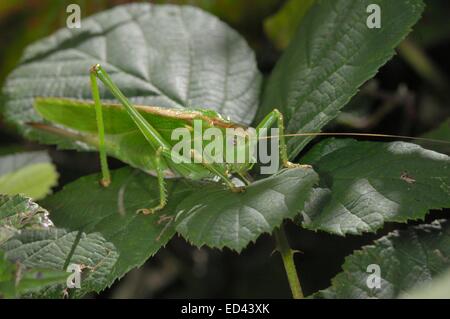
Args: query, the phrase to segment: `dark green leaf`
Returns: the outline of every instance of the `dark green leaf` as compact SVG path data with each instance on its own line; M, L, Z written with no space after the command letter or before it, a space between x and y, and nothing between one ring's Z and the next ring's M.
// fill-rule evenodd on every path
M450 223L447 221L437 222L431 224L412 227L404 231L396 231L378 240L372 245L364 247L346 258L343 267L343 271L333 279L331 287L314 294L315 298L395 298L401 295L408 298L407 292L428 283L450 267ZM367 281L373 283L369 277L374 275L373 270L367 271L369 265L379 265L380 287L368 288Z
M312 187L317 181L317 176L313 170L295 169L285 170L273 176L254 183L243 193L233 193L220 184L212 182L190 182L184 179L167 181L169 192L168 206L163 210L153 215L147 216L136 214L136 209L155 206L159 197L156 178L127 167L113 172L113 184L105 189L98 186L98 176L94 175L82 178L66 187L60 192L47 199L44 204L52 210L52 219L55 225L73 230L81 230L91 232L100 232L107 240L112 242L120 253L120 257L111 274L111 280L121 276L132 268L140 265L167 243L170 238L177 232L197 246L205 245L218 248L226 247L239 251L255 240L263 233L270 232L286 218L293 218L301 211Z
M0 245L12 237L21 230L25 228L42 228L51 225L51 222L48 218L48 212L30 199L20 195L12 195L12 196L0 194Z
M67 272L42 269L41 270L31 269L27 269L19 263L13 264L5 258L4 253L0 250L0 299L5 297L8 298L16 298L21 296L21 295L33 293L46 288L51 285L65 283L68 276Z
M170 200L166 209L158 214L147 216L135 213L138 209L156 206L159 197L157 182L154 177L130 168L124 168L112 172L112 183L108 188L104 188L99 185L99 176L95 174L81 178L74 182L65 186L63 190L47 198L43 204L51 211L51 217L56 226L72 230L80 230L86 232L99 232L108 241L114 245L119 255L118 260L108 276L109 284L133 268L142 265L149 257L153 255L173 237L175 230L170 219L174 217L176 204L184 198L191 190L187 187L176 187L178 183L185 184L183 180L174 182L168 181L170 192Z
M305 163L311 164L318 173L321 180L320 188L314 190L313 196L303 212L303 226L313 230L321 230L340 235L377 231L386 222L404 222L411 220L423 219L430 209L438 209L450 207L450 160L448 156L424 149L417 145L403 142L382 143L374 142L359 142L347 139L329 139L317 145L301 160Z
M311 169L288 169L264 179L258 181L249 186L244 193L233 193L218 186L208 188L198 191L181 202L177 207L176 229L189 241L198 246L205 245L218 248L227 247L240 252L250 241L254 241L263 233L269 233L286 218L292 219L303 209L305 201L309 196L313 185L318 182L317 174Z
M421 0L359 0L323 0L316 3L308 12L300 24L298 31L272 73L264 91L261 107L258 112L257 120L261 120L264 115L274 108L279 108L286 117L288 133L305 132L318 132L326 124L338 115L339 111L357 91L358 87L375 75L378 69L392 57L394 49L409 32L420 16L424 6ZM381 5L381 29L369 29L365 23L369 15L366 11L367 6L373 3ZM290 158L294 158L313 137L303 138L291 138L288 143Z
M18 262L25 267L31 269L46 269L55 273L65 271L69 265L74 264L79 265L82 271L81 284L79 289L72 288L71 296L80 297L89 292L95 291L98 292L104 289L109 283L109 276L113 266L116 263L118 256L117 252L113 244L105 240L100 234L96 233L87 234L75 231L69 232L51 227L50 228L37 230L27 229L16 235L1 246L8 260ZM61 298L65 296L66 283L65 279L62 285L52 285L52 286L34 293L33 297L56 297ZM32 282L24 282L24 285L32 285ZM69 277L70 273L67 272L65 278ZM49 279L54 277L49 275ZM28 277L25 279L33 279Z
M5 278L3 284L1 279L4 273L0 265L0 290L9 297L26 293L38 297L48 296L53 297L63 297L66 281L69 275L66 270L70 264L77 264L84 268L81 288L74 291L73 296L81 296L88 292L95 291L99 292L109 284L109 277L111 270L117 259L117 253L114 245L107 241L99 234L88 234L76 231L70 232L52 227L52 222L47 218L48 212L29 199L19 195L10 196L6 195L0 195L0 249L5 252L6 259L15 263L13 278ZM4 269L9 269L6 264Z

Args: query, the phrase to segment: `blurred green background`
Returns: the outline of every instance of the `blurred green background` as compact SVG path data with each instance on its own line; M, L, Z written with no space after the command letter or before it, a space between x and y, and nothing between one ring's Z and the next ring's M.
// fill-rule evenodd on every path
M360 92L328 128L333 131L351 131L422 136L450 140L450 84L450 25L448 17L450 10L450 0L428 0L425 14L409 38L402 43L398 50L398 55L381 69L376 78L365 84ZM273 252L274 244L270 236L263 236L240 255L227 250L223 251L193 248L179 238L173 239L169 245L139 269L134 270L99 296L88 296L93 298L172 297L236 297L289 297L290 293L280 258ZM303 13L295 8L300 3L313 3L309 0L200 0L144 1L102 0L79 1L57 0L0 0L0 85L19 61L23 50L30 43L48 35L65 25L67 16L66 7L72 3L79 4L84 17L117 5L133 2L188 4L200 7L220 17L244 36L255 51L260 69L266 75L271 71L296 28L296 22ZM296 257L305 295L327 287L332 277L339 272L345 256L365 244L399 226L390 224L377 234L358 237L337 238L323 233L313 233L289 224L287 230L293 247L301 251ZM58 188L79 177L99 170L96 154L57 151L52 147L41 146L24 140L2 120L0 114L0 154L18 150L48 149L61 176ZM450 154L450 149L444 145L428 144L423 146ZM448 211L431 213L429 220L445 215ZM123 165L116 161L113 165L117 167Z

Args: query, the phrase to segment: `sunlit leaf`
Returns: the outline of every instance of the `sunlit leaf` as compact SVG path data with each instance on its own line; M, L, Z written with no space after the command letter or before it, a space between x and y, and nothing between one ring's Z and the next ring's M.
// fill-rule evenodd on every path
M58 174L47 153L42 151L28 152L18 153L0 156L0 194L23 194L36 200L44 198L51 190L51 188L57 184Z

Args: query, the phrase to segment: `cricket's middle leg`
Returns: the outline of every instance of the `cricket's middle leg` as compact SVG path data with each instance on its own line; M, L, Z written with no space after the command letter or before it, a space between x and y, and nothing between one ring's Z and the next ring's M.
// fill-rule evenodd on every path
M232 192L243 192L245 189L245 187L236 186L228 176L227 172L221 167L216 165L214 162L209 159L202 159L200 154L198 154L193 148L191 151L192 158L193 157L201 158L199 165L201 165L208 170L214 174L220 177L222 180ZM189 164L183 164L182 161L183 159L181 155L177 155L172 153L169 149L161 148L162 156L167 158L169 160L174 160L173 156L177 156L177 162L180 163L176 165L188 165L184 168L189 169Z
M296 164L289 161L287 153L287 146L285 136L285 132L284 119L282 114L279 110L275 109L267 115L258 125L256 128L257 130L257 137L260 138L268 137L266 132L276 123L278 127L279 131L279 153L283 166L287 168L295 168L300 167L307 168L311 168L311 165L306 165Z
M236 186L232 181L228 175L226 171L224 171L221 167L216 165L211 159L207 158L201 158L201 155L194 149L192 149L191 152L194 157L200 157L201 159L201 165L207 169L221 178L232 192L237 193L244 192L245 190L245 186Z

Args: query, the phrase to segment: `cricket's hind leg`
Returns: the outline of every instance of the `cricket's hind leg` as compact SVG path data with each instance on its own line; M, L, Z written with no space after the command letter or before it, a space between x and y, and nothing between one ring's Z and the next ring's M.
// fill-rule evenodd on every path
M293 163L289 161L287 153L287 146L285 136L285 132L284 119L282 114L279 110L275 109L267 115L259 124L257 127L258 138L267 137L267 132L276 122L279 130L279 153L283 166L287 168L311 168L311 165L306 165ZM262 131L264 133L259 133Z
M166 206L167 202L167 191L162 164L161 163L161 158L162 146L156 151L155 164L156 170L158 183L159 195L159 204L154 207L150 208L142 208L137 210L136 213L142 213L145 215L149 215L161 210Z

